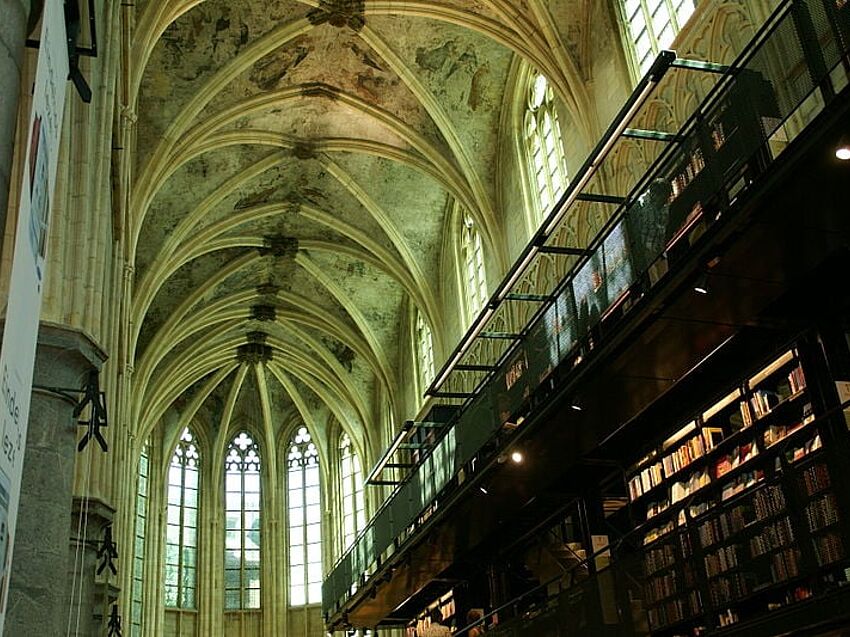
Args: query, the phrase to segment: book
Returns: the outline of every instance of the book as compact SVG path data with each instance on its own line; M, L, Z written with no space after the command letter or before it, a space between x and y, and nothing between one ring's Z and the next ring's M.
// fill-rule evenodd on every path
M804 373L801 366L798 366L791 371L788 376L788 381L790 389L792 395L795 395L803 391L806 387L806 381Z

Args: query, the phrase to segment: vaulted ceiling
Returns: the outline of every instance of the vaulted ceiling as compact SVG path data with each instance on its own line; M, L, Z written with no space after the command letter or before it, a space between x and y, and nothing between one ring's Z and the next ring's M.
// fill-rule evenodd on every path
M410 380L400 369L407 304L420 308L433 327L438 361L453 346L445 329L446 317L457 309L441 287L446 217L455 200L475 217L493 265L492 285L509 264L505 235L516 231L501 204L498 173L505 89L516 56L544 71L581 129L588 133L595 125L581 86L589 47L587 0L472 0L271 0L260 2L217 0L137 0L130 87L137 113L129 247L132 262L135 417L144 433L171 411L225 425L241 417L285 422L302 419L319 428L333 418L352 430L362 447L378 445L363 432L375 422L379 400L399 411L399 388ZM245 364L272 351L272 360L262 367Z

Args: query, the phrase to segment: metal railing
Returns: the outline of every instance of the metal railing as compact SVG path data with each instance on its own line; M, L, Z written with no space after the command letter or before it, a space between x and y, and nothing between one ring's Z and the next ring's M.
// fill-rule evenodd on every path
M839 0L784 0L733 64L728 67L705 99L675 135L652 141L666 146L627 196L618 198L581 193L595 178L577 179L497 292L504 299L515 293L510 291L530 262L527 255L559 254L558 246L548 243L568 207L595 197L599 206L619 200L618 207L545 301L516 335L490 372L475 371L474 391L448 392L464 402L461 411L443 430L434 447L416 465L332 569L323 586L323 606L326 617L338 612L385 560L400 549L432 514L439 513L440 494L457 482L457 476L509 420L529 407L529 397L550 391L556 375L583 363L629 312L662 285L705 234L709 234L735 213L736 204L794 136L805 129L812 112L832 101L847 80L850 39L850 3ZM592 173L618 139L647 133L626 128L643 102L634 96L585 165ZM675 56L666 51L638 88L638 96L657 83L658 74L675 67ZM470 332L472 339L499 336L483 329L492 317L478 320Z

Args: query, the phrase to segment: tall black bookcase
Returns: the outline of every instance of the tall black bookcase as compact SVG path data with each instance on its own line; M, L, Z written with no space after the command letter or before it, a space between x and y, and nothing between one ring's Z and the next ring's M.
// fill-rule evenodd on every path
M813 338L796 344L744 375L718 400L703 409L632 467L627 475L632 511L643 552L644 598L653 635L692 635L722 633L729 627L837 590L850 581L850 553L848 544L850 515L843 452L837 441L847 439L842 413L831 396L824 359Z

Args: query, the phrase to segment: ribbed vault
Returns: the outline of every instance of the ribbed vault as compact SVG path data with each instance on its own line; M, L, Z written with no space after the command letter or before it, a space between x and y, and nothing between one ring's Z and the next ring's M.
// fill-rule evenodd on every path
M285 424L299 418L318 431L335 421L349 432L369 458L380 448L380 414L387 404L401 418L401 389L411 382L403 364L410 307L418 308L432 325L438 362L451 347L444 324L458 309L443 289L446 215L455 201L470 212L479 228L497 279L509 264L506 236L515 231L501 207L498 180L499 132L510 72L520 58L546 73L581 135L588 137L596 126L581 73L588 42L569 45L554 17L564 7L541 0L356 1L352 0L229 2L222 0L137 1L129 87L138 113L128 248L132 271L133 416L141 439L161 422L208 422L217 448L237 422L252 419L262 435L273 440ZM588 11L586 0L569 2L571 24L581 27Z

